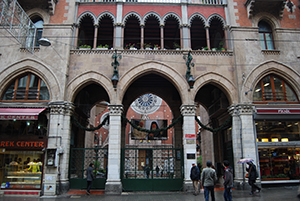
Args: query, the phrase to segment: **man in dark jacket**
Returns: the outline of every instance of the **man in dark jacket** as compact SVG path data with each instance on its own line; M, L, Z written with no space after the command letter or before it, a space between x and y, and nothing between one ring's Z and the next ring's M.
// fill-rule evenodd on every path
M196 165L194 164L196 163L192 163L192 167L190 173L190 177L193 182L194 192L195 197L197 195L199 191L198 190L198 184L200 177L200 171Z
M232 201L231 190L232 192L233 182L233 170L229 165L229 161L225 160L223 163L224 169L225 167L224 172L224 182L223 184L225 189L224 192L223 197L224 195L224 200L227 201Z
M88 196L90 194L90 190L92 185L92 182L94 178L93 171L94 164L92 163L90 163L90 164L86 171L87 171L87 190L86 192Z
M259 188L256 184L255 186L256 179L258 176L257 172L256 167L253 163L254 162L249 162L247 163L249 167L246 168L246 170L248 173L248 182L251 187L251 190L250 195L253 195L256 191L257 189L259 193L261 189L262 188Z

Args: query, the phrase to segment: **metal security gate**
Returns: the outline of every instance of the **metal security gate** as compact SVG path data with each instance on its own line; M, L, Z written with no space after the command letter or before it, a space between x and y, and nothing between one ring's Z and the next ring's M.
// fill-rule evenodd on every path
M124 148L122 151L122 165L121 174L123 190L126 191L178 191L182 190L184 174L183 176L183 158L182 149L172 148Z
M92 189L105 189L107 166L107 148L71 148L70 155L70 166L69 170L70 180L70 189L86 189L87 185L86 178L86 170L91 162L94 164L94 173L95 179L93 183Z

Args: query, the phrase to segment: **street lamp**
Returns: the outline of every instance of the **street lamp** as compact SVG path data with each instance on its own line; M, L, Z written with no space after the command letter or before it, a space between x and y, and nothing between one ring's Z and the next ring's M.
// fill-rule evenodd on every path
M191 55L191 53L190 51L186 57L186 55L182 57L185 59L187 59L186 64L187 68L186 75L186 79L190 88L191 89L192 89L195 82L195 81L192 75L191 74L191 66L194 67L194 63L191 62L193 58Z
M115 54L112 56L112 60L113 58L114 60L111 64L114 68L113 75L111 80L114 88L118 87L117 86L117 84L119 80L119 74L117 68L119 65L119 63L117 59L121 59L122 57L122 56L117 54L117 50L115 50Z
M51 42L46 38L40 38L38 41L39 44L43 46L50 46L51 44Z

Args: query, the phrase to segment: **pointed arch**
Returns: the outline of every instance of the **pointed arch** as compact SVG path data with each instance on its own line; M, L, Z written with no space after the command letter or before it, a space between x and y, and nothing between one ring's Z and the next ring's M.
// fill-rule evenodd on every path
M71 80L70 81L67 85L67 100L73 102L76 96L76 92L87 83L92 82L99 84L100 86L104 88L108 95L109 99L111 99L111 95L114 89L112 85L111 81L108 77L101 73L94 71L87 71L78 75Z
M294 89L297 96L299 97L300 95L300 89L299 85L300 81L300 74L291 67L287 65L274 60L269 60L258 65L250 71L248 75L246 76L241 89L242 91L242 95L241 97L242 101L247 102L252 102L252 94L254 93L247 93L250 95L245 95L244 91L248 91L251 89L253 90L259 81L264 77L270 74L275 74L281 77Z
M224 27L226 24L226 20L220 15L216 13L213 14L208 17L206 24L207 22L206 26L210 26L212 20L215 19L217 19L220 23L221 21L222 26Z
M92 20L94 25L97 21L96 18L96 17L93 13L89 11L86 11L82 13L78 16L77 21L77 23L79 26L84 17L89 16Z
M162 23L165 24L166 20L171 17L174 17L177 21L180 27L181 24L182 26L182 21L180 16L177 14L173 12L168 12L170 13L167 13L163 16Z
M189 86L184 77L177 71L173 68L172 67L160 62L156 61L146 61L148 62L141 63L136 66L133 67L127 71L126 72L120 79L119 83L118 84L118 88L120 89L121 93L119 97L120 99L118 103L116 104L120 104L127 90L134 80L143 75L144 74L153 73L157 73L162 76L166 77L174 86L177 89L183 104L190 104L191 99L189 99L189 95L187 94Z
M62 100L61 93L59 92L63 92L62 86L55 74L52 70L45 65L39 62L32 59L24 59L26 60L21 60L11 65L4 69L0 75L0 82L1 86L8 86L9 83L14 79L15 79L22 74L26 72L34 74L42 79L45 83L48 89L49 94L50 98L49 101ZM0 94L2 95L7 87L2 87L0 90Z
M126 24L126 23L129 17L133 16L137 18L140 24L142 24L142 20L143 22L141 15L136 12L133 11L128 13L123 17L123 22L122 22L125 26Z
M100 23L101 19L106 16L108 16L113 22L113 24L115 24L116 18L111 12L107 11L106 11L102 13L97 17L97 18L96 22L99 23Z
M148 13L144 15L142 22L142 24L146 24L147 19L152 16L158 20L159 24L162 24L162 20L160 15L155 12L151 11L152 12L148 12Z
M191 26L194 19L199 18L197 19L201 19L200 20L203 24L205 26L207 21L205 17L203 17L205 16L199 13L194 13L189 17L188 22L188 24Z
M214 73L207 73L200 76L196 77L194 85L193 96L194 97L196 97L197 93L201 88L202 87L207 84L214 84L218 86L226 95L230 105L238 103L238 100L236 99L237 95L237 89L234 83L229 79L223 75L222 74Z

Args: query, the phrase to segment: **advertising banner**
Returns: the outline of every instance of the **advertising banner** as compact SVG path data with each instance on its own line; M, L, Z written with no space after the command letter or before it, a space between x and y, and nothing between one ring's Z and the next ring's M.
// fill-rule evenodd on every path
M167 140L167 130L162 131L158 132L149 132L139 131L139 130L132 127L131 134L132 132L131 139L134 140ZM142 120L132 119L131 121L136 125L141 128L147 129L150 130L160 129L166 127L167 127L167 120Z

